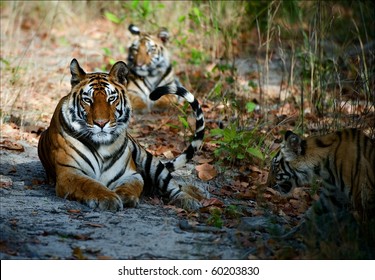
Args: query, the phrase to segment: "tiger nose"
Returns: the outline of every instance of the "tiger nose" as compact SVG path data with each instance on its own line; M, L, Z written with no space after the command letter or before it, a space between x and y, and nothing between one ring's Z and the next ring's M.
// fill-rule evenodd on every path
M95 124L100 127L102 128L110 121L107 119L96 119L98 120L94 120L94 124Z

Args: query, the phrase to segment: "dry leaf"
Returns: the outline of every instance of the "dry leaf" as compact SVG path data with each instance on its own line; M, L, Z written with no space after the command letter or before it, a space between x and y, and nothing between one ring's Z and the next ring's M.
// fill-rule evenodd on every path
M196 162L200 164L212 162L213 160L214 159L207 158L203 156L197 156L194 158Z
M81 212L81 210L77 209L71 209L67 210L68 213L72 213L76 214Z
M213 179L217 174L217 172L214 166L207 163L205 163L203 164L199 165L195 168L198 172L198 176L201 180L206 181Z
M24 147L22 145L9 140L4 140L0 142L0 149L15 150L15 151L24 152Z
M214 206L223 207L225 203L220 200L216 198L209 198L211 199L207 199L203 200L202 205L203 207Z
M164 154L165 158L169 159L173 159L175 157L173 153L171 153L173 152L169 150L164 152L163 151L163 156Z

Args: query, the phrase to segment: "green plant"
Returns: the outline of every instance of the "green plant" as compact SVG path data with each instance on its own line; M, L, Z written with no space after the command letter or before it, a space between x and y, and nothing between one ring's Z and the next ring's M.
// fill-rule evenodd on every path
M212 225L216 227L221 228L224 224L224 222L222 218L222 210L219 208L213 207L209 209L210 215L207 220L207 224Z
M211 129L211 137L218 137L219 139L212 142L218 144L219 144L219 148L215 150L214 155L219 158L224 158L230 162L234 163L239 160L241 161L245 160L249 160L256 158L262 160L265 158L260 148L261 143L257 143L258 139L256 129L251 130L247 131L239 131L236 124L232 124L227 127L223 129Z
M114 14L110 12L106 11L104 14L107 19L112 22L116 24L120 24L125 20L125 16L121 16L120 18L118 17Z
M145 1L133 0L131 1L125 1L123 5L125 12L130 13L130 18L131 18L136 22L140 22L144 23L145 22L158 23L158 15L161 10L165 8L165 4L164 4L160 2L156 2L147 0Z
M194 65L200 65L204 62L205 58L205 53L197 49L193 48L191 48L191 56L189 60L189 64L190 63Z
M218 140L213 140L213 143L219 144L219 148L215 150L214 155L219 158L224 158L230 162L235 163L238 161L250 161L254 159L264 161L265 157L262 151L261 146L263 145L264 137L259 135L257 127L247 130L239 129L239 124L235 122L224 128L218 128L210 130L210 136ZM256 109L257 105L252 102L247 102L245 106L249 115Z
M226 218L236 219L242 216L242 213L238 207L239 206L233 205L229 205L225 208L224 213Z

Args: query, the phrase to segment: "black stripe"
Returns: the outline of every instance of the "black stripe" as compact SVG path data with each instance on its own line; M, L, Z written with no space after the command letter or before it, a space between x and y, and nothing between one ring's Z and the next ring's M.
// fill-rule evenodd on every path
M315 140L315 144L316 144L318 148L325 148L330 146L332 144L325 144L321 139L317 138Z
M170 66L166 69L166 71L162 77L156 85L160 84L171 72L172 70L172 65L168 65Z
M69 144L69 145L83 160L91 167L94 172L95 172L95 169L93 165L86 155L85 155L74 146ZM97 162L98 164L98 161L96 157L95 156L94 154L94 156Z
M63 167L66 167L75 169L83 173L84 175L89 176L83 169L78 168L78 167L67 164L62 164L64 163L57 162L57 164ZM79 164L77 161L76 162Z
M149 175L151 175L150 169L151 171L151 165L153 157L149 152L146 152L146 161L144 165L144 172Z
M301 151L300 155L304 155L306 154L307 146L307 142L306 140L302 140L300 144L301 150Z
M167 193L167 190L170 180L171 182L172 176L169 172L167 176L167 177L163 179L163 183L162 185L159 183L160 188L164 195L165 194ZM169 196L169 193L168 194Z
M116 151L115 155L109 155L109 156L105 158L105 160L111 158L109 162L106 162L106 164L105 168L101 171L104 172L110 169L124 154L126 150L127 146L128 139L126 137L125 141L119 150ZM130 157L131 156L127 157L130 158Z
M335 181L335 177L330 167L330 161L328 157L325 162L324 168L328 171L329 175L328 181L327 179L328 184L334 185L336 184Z
M132 80L133 82L137 87L137 88L143 92L143 88L140 86L138 82L140 82L144 84L145 84L143 78L141 77L137 78L139 79L134 79Z
M108 187L113 183L116 181L125 173L128 168L129 162L131 158L132 157L128 157L128 159L126 163L122 168L123 169L119 170L117 174L107 183L107 187Z
M149 97L152 101L156 101L157 100L164 95L170 93L169 87L167 86L160 86L162 87L158 87L151 92L149 96Z
M170 162L167 162L164 164L167 169L171 172L173 172L175 170L174 163L173 161L168 161Z
M160 162L159 162L155 173L154 176L154 182L158 182L160 178L159 177L162 171L164 170L165 166Z

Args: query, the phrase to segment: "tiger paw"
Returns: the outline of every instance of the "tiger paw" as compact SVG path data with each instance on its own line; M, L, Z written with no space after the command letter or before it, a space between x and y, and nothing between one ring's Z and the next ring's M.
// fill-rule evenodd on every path
M139 182L134 182L131 184L127 184L119 187L115 189L115 193L119 196L122 201L123 205L126 207L131 207L133 208L138 206L140 197L143 189L143 185Z
M171 201L171 203L188 211L196 211L200 208L202 207L201 200L206 199L210 197L209 192L203 188L191 185L186 185L188 186L180 186L180 188L181 192Z
M108 194L104 196L104 195L87 199L86 198L85 202L91 209L107 210L115 212L115 211L119 211L123 210L123 204L121 199L117 194L113 193L108 193Z
M202 204L197 200L189 195L185 193L183 193L176 198L169 202L172 204L178 207L185 209L186 211L193 212L199 210L202 206Z

